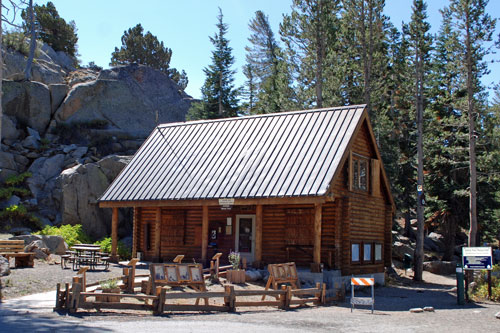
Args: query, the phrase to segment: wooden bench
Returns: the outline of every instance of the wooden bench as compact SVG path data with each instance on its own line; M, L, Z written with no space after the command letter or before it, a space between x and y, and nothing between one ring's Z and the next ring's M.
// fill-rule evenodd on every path
M12 257L15 258L15 268L24 267L34 267L34 259L35 253L31 252L24 252L24 240L0 240L0 255L8 259Z

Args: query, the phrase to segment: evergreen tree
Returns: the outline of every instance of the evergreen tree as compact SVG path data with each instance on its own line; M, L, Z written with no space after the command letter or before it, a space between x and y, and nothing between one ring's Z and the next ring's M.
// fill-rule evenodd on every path
M164 43L159 41L150 31L144 34L144 30L141 24L137 24L136 26L125 31L121 39L122 45L119 50L116 46L112 54L110 66L124 65L132 63L136 63L148 66L161 71L167 75L178 84L183 90L186 88L188 81L185 71L179 73L177 69L170 67L172 52L170 48L164 46Z
M245 48L247 52L246 58L247 64L244 73L248 79L247 84L253 83L255 87L247 86L247 90L254 89L253 100L253 106L249 113L273 113L285 110L289 103L285 102L291 97L288 92L289 82L288 71L283 62L282 52L275 39L267 17L262 11L257 11L254 18L250 21L249 26L252 35L248 39L251 45Z
M76 33L77 29L74 20L67 23L64 19L60 17L54 4L50 1L45 5L34 5L35 24L38 28L39 32L39 36L41 40L49 45L56 51L62 51L73 57L77 57L77 44L78 38ZM23 27L26 33L30 32L31 26L28 11L27 13L24 9L21 15L24 21Z
M296 93L299 103L304 108L314 106L319 108L323 107L324 95L324 86L327 76L327 59L333 59L328 55L336 49L336 36L339 26L337 15L340 9L339 0L293 0L291 15L284 15L280 30L281 37L286 46L286 52L292 67L293 77L296 84Z
M466 86L467 104L462 106L462 110L468 114L469 142L469 174L470 180L469 185L470 189L469 212L470 219L469 240L469 246L475 246L477 233L477 181L476 148L476 119L479 118L476 108L477 96L481 90L479 78L487 71L487 65L482 59L488 52L483 43L492 41L492 34L495 28L495 20L490 17L485 11L488 0L451 0L449 9L455 20L455 24L462 47L459 54L461 59L461 68L466 78Z
M244 86L242 90L242 95L246 101L242 104L241 108L244 114L248 115L257 113L255 103L256 105L257 85L258 84L257 80L255 68L251 63L247 63L243 68L243 72L247 79Z
M216 25L218 31L210 40L216 49L212 53L212 64L203 69L206 76L205 83L201 89L202 97L200 102L194 103L188 112L187 120L206 119L212 119L230 117L234 117L238 115L238 92L233 85L235 71L230 68L234 63L234 58L232 55L232 49L229 45L229 41L225 36L229 27L223 21L223 13L219 7L218 23Z
M427 16L427 6L423 0L414 0L412 8L412 19L409 25L408 30L412 60L411 64L414 69L414 88L415 94L414 101L417 117L417 186L423 187L424 183L423 142L423 126L425 95L425 84L429 67L429 61L432 39L429 33L430 25L426 22ZM418 281L422 281L424 254L424 221L423 192L418 193L417 204L417 239L414 260L414 280Z

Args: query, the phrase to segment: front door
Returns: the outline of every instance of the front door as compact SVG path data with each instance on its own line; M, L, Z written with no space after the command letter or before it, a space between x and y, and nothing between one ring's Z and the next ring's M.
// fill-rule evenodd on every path
M223 253L220 259L221 264L228 265L228 256L230 252L233 247L233 243L232 226L228 224L227 219L219 219L209 220L208 251L207 253L210 260L217 252Z
M248 263L252 263L254 261L255 245L255 215L236 215L236 224L235 243L235 247L236 251L240 253L241 258L246 258Z

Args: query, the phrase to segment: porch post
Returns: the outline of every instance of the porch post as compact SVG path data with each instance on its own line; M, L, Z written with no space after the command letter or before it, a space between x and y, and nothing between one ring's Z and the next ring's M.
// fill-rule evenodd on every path
M155 253L154 257L154 261L158 262L160 259L160 245L161 225L161 208L158 207L156 210L155 224L154 245L154 253Z
M316 204L315 206L314 223L314 247L313 258L314 264L318 264L319 265L321 261L321 234L322 212L322 204Z
M202 240L202 247L201 251L202 255L202 260L206 261L207 259L208 238L209 218L208 210L208 206L204 204L203 208L202 217L202 236L201 234Z
M256 227L255 248L255 260L259 265L262 260L262 232L263 226L262 205L257 205L256 208Z
M112 229L111 234L112 238L111 259L114 262L118 262L117 249L118 226L118 208L113 206L112 211Z
M141 208L135 207L133 209L133 230L132 235L133 237L132 242L133 240L132 247L132 258L136 258L137 257L137 253L138 233L138 227L139 209Z

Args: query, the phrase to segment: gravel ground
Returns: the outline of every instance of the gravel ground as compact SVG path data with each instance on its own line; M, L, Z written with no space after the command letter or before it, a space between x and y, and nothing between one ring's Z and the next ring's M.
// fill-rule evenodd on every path
M71 283L72 277L78 275L71 268L65 269L61 269L59 256L50 255L49 260L41 260L35 259L34 268L14 268L14 257L10 261L10 275L6 276L0 278L1 282L0 290L3 298L8 299L46 291L54 290L57 284ZM89 271L86 273L87 283L97 282L122 276L122 267L115 264L110 264L109 268L106 272L100 269L96 271ZM142 269L137 269L137 274L146 274L150 270ZM71 267L69 263L67 267Z
M404 276L392 282L390 286L376 288L375 297L375 312L373 316L367 307L355 310L351 313L348 300L334 305L317 307L307 306L286 311L269 308L239 308L237 313L166 313L161 316L153 316L147 312L134 312L113 310L89 311L82 310L74 315L49 311L43 314L30 312L29 307L22 311L22 317L18 312L0 311L0 326L11 332L41 331L76 332L136 332L140 331L157 332L194 332L203 330L205 332L259 332L264 331L285 332L439 332L444 330L456 332L500 332L500 321L494 317L500 310L500 304L491 302L471 303L464 306L457 306L454 276L441 276L424 272L424 283L413 283L410 276ZM35 261L35 268L11 269L11 275L2 278L4 296L11 298L30 293L54 289L57 282L69 282L76 273L70 269L63 270L53 262ZM120 276L122 271L120 267L112 265L108 272L88 272L87 277L90 283ZM435 312L410 313L409 308L434 306ZM209 286L209 290L216 290L220 285ZM263 287L247 284L247 288L261 288ZM139 269L137 274L142 274L147 271Z

